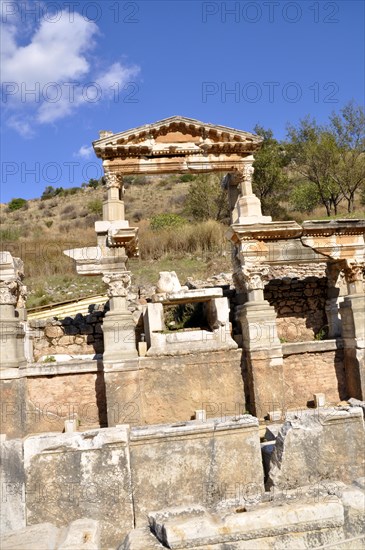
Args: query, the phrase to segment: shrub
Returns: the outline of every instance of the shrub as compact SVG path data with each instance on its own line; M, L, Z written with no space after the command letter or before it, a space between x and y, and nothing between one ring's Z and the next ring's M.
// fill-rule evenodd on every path
M80 188L78 187L70 187L72 188L64 189L61 194L64 196L71 196L77 194L80 190Z
M157 230L167 228L180 227L188 221L186 219L176 214L171 214L165 213L156 215L151 218L150 227L151 225L152 230Z
M44 222L46 223L45 224L47 228L50 228L53 224L53 220L48 220Z
M192 224L186 223L177 227L172 232L170 227L159 229L146 229L142 226L140 229L139 247L142 260L149 259L159 259L167 255L173 255L180 257L190 254L202 255L221 254L224 249L225 251L226 243L225 233L227 228L223 225L210 219L209 221L196 224Z
M9 227L0 230L0 240L1 242L6 241L12 242L13 241L17 241L23 233L19 227Z
M72 205L68 205L64 207L61 212L61 215L67 215L71 214L75 212L75 207Z
M192 174L184 174L180 176L180 182L189 182L194 180L195 178L196 177Z
M92 199L92 200L88 202L87 207L89 213L94 214L100 216L102 215L102 210L103 204L101 200L102 199Z
M60 195L62 196L64 194L64 190L63 187L55 188L52 186L47 186L43 192L41 198L41 200L46 200L54 197Z
M27 205L28 206L27 202L25 199L21 198L13 198L8 204L8 209L11 213L12 212L21 208Z

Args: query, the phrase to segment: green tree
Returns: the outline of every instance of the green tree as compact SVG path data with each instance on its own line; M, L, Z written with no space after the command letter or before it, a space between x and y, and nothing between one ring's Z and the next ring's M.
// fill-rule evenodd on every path
M264 212L274 216L280 209L280 201L287 197L289 182L286 169L289 163L289 158L286 150L285 145L274 139L272 130L263 128L257 124L254 128L254 132L263 138L262 146L255 156L253 182L253 192L260 198Z
M343 194L340 187L333 177L334 169L336 165L337 146L334 136L327 128L319 126L314 119L307 118L300 120L298 126L288 125L288 135L290 139L287 149L291 159L291 168L306 180L315 184L317 191L320 203L325 207L327 215L330 216L333 210L336 215L339 204L343 198Z
M221 176L217 174L199 174L190 184L188 195L186 201L186 211L195 221L202 221L212 219L219 221L225 219L229 219L229 210L226 190L221 186Z
M16 211L17 210L27 205L27 200L26 200L22 198L13 198L8 204L8 208L10 212Z
M334 152L334 161L331 176L338 186L347 202L348 212L352 212L354 208L355 195L357 191L365 187L365 115L364 108L351 101L342 109L339 114L333 113L330 117L330 130L334 137L336 148Z
M317 186L312 182L304 181L306 182L299 182L294 186L290 196L290 202L293 209L305 213L311 213L314 209L320 202L320 198L318 192Z

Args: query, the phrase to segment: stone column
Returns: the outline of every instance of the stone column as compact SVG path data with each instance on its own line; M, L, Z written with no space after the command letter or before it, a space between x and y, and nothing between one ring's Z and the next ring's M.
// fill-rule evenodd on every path
M119 221L125 219L125 213L123 197L124 193L123 178L122 174L111 172L106 172L104 178L105 176L107 191L107 200L103 204L103 221Z
M16 314L16 307L20 293L20 288L23 287L22 293L25 293L24 286L19 279L0 280L0 370L15 368L25 365L26 361L24 354L24 332L22 327Z
M249 411L262 419L271 411L285 408L283 381L283 360L282 347L277 334L276 313L274 309L263 297L264 280L268 273L268 267L258 264L247 264L242 266L241 277L247 292L248 301L237 308L237 318L241 325L242 330L244 355L247 368L245 384L248 384Z
M233 211L233 216L237 216L235 220L233 217L233 223L245 224L266 223L273 221L271 217L262 215L260 199L253 193L252 186L252 181L254 170L252 164L254 160L251 156L244 164L242 172L239 171L232 173L232 177L239 191L239 197L237 201L235 209Z
M105 316L103 324L104 342L104 354L103 359L104 363L119 363L127 359L135 358L138 356L136 344L135 326L132 315L127 306L127 301L128 289L131 283L130 271L122 271L124 272L105 274L102 279L108 286L108 295L110 299L110 310Z
M327 293L327 298L325 307L329 329L328 334L329 338L336 338L341 336L341 321L339 313L340 280L342 270L342 266L340 262L328 262L326 268L326 274L328 282Z
M344 356L346 381L348 397L353 397L361 400L365 400L365 306L364 281L364 270L365 264L361 262L355 262L347 261L344 269L348 290L348 294L340 305L340 309L342 321L342 335L344 343Z

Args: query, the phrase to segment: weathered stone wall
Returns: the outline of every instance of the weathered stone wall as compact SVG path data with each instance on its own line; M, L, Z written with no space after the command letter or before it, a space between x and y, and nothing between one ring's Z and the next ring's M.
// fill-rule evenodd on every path
M242 414L245 410L245 397L241 366L242 349L223 352L199 353L182 356L145 357L125 362L120 368L104 371L107 397L108 417L108 425L112 426L126 422L137 425L184 421L194 418L195 410L206 409L208 417L224 417L234 414Z
M56 432L62 433L65 420L76 418L80 430L95 427L102 427L107 425L106 403L104 377L104 372L97 370L102 368L101 362L93 361L69 361L65 363L46 363L27 368L18 378L0 381L1 401L1 431L11 438L24 436L33 433Z
M162 509L165 505L200 504L213 505L227 499L227 495L240 489L242 495L260 493L264 491L258 420L248 415L238 418L217 419L204 422L189 422L178 425L163 425L129 430L123 427L69 434L47 434L29 437L24 442L24 463L26 475L26 508L28 525L44 522L49 522L59 526L64 526L77 519L84 517L100 520L101 525L101 547L106 548L115 548L133 527L135 522L144 524L147 512Z
M296 264L284 265L286 264L276 265L269 265L269 275L271 279L281 279L286 277L293 278L304 279L310 277L322 278L326 276L326 262L315 262L317 263Z
M102 328L101 327L104 315L104 311L95 311L88 315L77 314L75 317L67 317L61 320L53 318L45 320L33 320L29 321L29 327L34 331L33 344L33 350L34 360L37 361L43 356L58 354L96 354L103 353L104 349Z
M28 433L57 432L63 432L64 421L76 417L81 430L93 427L107 426L105 387L103 373L86 373L69 374L41 377L32 377L27 379L27 399L26 424Z
M212 507L229 498L235 499L240 488L242 498L251 494L260 494L263 490L263 471L261 457L258 420L249 414L241 417L209 420L205 422L190 422L173 425L163 425L132 429L130 436L131 470L133 485L133 497L136 526L143 525L149 511L174 506L204 505Z
M285 277L282 279L272 279L266 286L264 292L264 296L275 309L278 316L277 320L278 334L279 338L284 342L290 342L309 341L314 339L317 334L323 331L327 323L325 308L325 304L327 297L327 279L324 277L319 278L315 277L307 277L303 279Z
M343 349L336 349L324 351L299 353L285 356L285 345L283 346L284 360L283 366L285 389L285 399L287 408L304 408L313 401L313 393L325 393L327 404L336 404L347 397L345 374L343 358ZM318 348L322 343L318 342ZM314 346L317 342L313 342Z

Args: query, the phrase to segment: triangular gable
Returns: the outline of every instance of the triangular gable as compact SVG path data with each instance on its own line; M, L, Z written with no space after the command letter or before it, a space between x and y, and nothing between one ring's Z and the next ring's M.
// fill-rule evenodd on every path
M205 146L210 147L219 146L227 149L255 151L263 139L254 134L224 126L207 123L181 116L174 116L156 122L114 134L110 132L101 132L101 138L92 144L98 157L121 154L144 154L148 151L158 151L159 153L173 151L196 151Z

